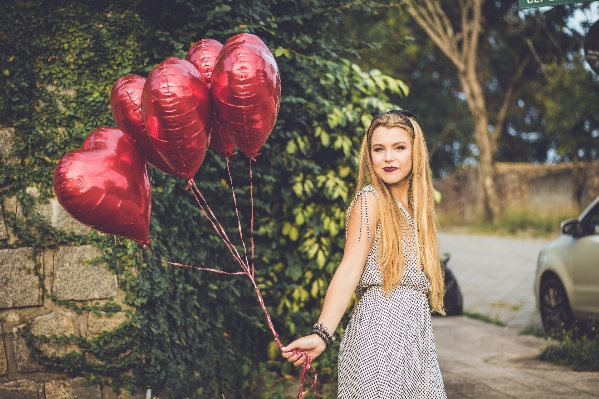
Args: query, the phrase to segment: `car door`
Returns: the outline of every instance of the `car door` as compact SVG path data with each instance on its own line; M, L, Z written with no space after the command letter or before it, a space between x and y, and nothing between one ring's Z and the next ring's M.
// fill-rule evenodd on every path
M574 311L595 314L599 314L599 203L597 203L591 211L587 213L581 221L581 231L583 235L578 239L573 247L572 265L575 301L575 307Z

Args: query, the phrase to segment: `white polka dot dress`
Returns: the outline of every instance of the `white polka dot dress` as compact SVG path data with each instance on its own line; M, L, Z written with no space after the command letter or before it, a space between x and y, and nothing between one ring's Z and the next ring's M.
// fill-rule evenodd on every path
M378 249L381 231L379 225L360 280L356 292L361 297L347 327L340 346L339 356L338 399L429 399L446 398L444 387L437 359L427 295L430 289L429 280L417 266L415 246L414 225L409 214L397 200L408 221L412 236L403 240L405 271L399 287L394 288L387 299L382 287L382 277L379 266ZM359 192L348 211L348 217L354 205L359 201L362 215L367 215L366 202L366 192L376 193L372 186L367 186ZM370 232L360 231L360 239L367 239Z

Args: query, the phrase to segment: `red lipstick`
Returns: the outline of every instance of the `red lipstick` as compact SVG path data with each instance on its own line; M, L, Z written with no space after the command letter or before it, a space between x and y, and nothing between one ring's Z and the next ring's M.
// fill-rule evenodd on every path
M384 167L383 170L387 172L392 172L398 169L397 167L389 166L388 167Z

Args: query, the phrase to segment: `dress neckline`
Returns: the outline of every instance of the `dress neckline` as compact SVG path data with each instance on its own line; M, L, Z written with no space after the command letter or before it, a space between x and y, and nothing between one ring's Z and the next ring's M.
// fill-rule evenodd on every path
M409 212L407 210L399 200L395 199L395 201L399 206L400 208L404 213L407 217L408 219L413 221L413 219Z

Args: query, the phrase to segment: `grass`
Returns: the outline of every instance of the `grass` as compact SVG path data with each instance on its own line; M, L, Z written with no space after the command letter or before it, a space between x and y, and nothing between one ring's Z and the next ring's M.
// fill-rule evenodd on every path
M501 301L498 301L491 303L491 306L516 311L520 310L524 304L524 302L515 303L509 303Z
M469 318L477 320L502 327L507 327L507 324L506 324L497 318L493 318L489 316L477 312L465 311L464 310L463 315Z
M599 339L595 338L582 337L584 338L574 340L567 338L560 342L559 344L547 346L539 356L540 360L548 361L562 365L572 366L575 371L599 371Z
M537 325L529 325L519 332L519 335L530 335L535 336L541 338L547 338L549 335L543 328Z
M539 209L534 209L512 206L504 211L495 224L491 223L482 217L478 218L474 223L465 223L462 217L455 214L439 211L439 223L442 228L456 229L457 228L467 233L476 234L519 235L523 235L535 237L547 237L554 236L560 232L560 223L566 219L578 217L578 210L559 207Z
M537 326L528 326L519 333L522 334L532 335L550 340L556 341L557 343L544 348L538 357L540 360L547 361L557 364L571 367L576 371L599 371L599 323L591 321L586 322L578 320L571 329L548 332Z

